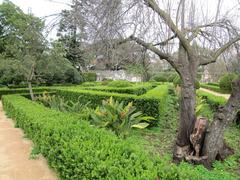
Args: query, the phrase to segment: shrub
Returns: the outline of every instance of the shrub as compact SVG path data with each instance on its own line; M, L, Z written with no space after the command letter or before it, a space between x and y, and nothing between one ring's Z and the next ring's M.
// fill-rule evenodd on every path
M220 89L220 87L216 85L204 84L199 85L203 88L211 90L216 92L223 93L228 93L226 90Z
M84 88L85 89L101 91L111 92L120 93L132 94L139 95L145 94L147 91L157 86L153 85L154 84L145 84L143 85L137 85L129 87L127 87L121 88L123 87L117 88L113 87L99 86L95 86Z
M216 111L220 105L225 105L225 104L227 100L225 98L218 96L216 96L210 93L208 93L204 91L198 90L197 93L197 95L201 97L206 100L206 101L210 106L212 110Z
M112 81L108 83L108 86L111 87L128 87L132 86L132 83L128 81L124 80L115 80L117 81Z
M138 145L129 139L125 140L119 139L112 133L103 129L97 129L85 121L80 120L78 116L49 109L35 102L29 100L17 95L3 96L3 106L8 116L16 120L16 125L24 130L25 134L33 141L36 150L40 153L47 159L50 166L57 171L60 179L157 179L161 179L165 180L170 179L192 179L196 180L205 179L237 179L237 176L217 169L212 171L208 171L202 166L198 166L194 167L186 163L181 163L177 166L171 162L171 158L167 156L161 157L146 152L142 146Z
M97 74L94 72L87 72L83 73L83 75L84 81L88 82L92 82L97 80Z
M159 116L159 101L155 99L153 99L146 97L139 97L135 95L126 94L122 94L106 92L88 90L84 90L72 88L73 89L70 88L65 90L57 89L56 90L58 95L65 98L66 99L75 102L77 101L79 96L81 96L81 100L84 104L90 101L90 107L95 108L99 105L103 104L102 103L102 100L107 99L108 99L112 96L115 100L121 101L125 101L124 102L126 106L128 102L133 102L138 111L142 111L145 114L153 117L156 118Z
M155 81L158 82L168 82L168 76L164 73L160 73L156 74L150 79Z
M145 94L139 97L150 98L155 99L159 101L159 114L161 118L162 116L166 110L166 103L169 96L169 89L170 89L169 85L160 85L155 88L149 91Z
M128 105L124 107L124 102L120 102L116 101L111 97L111 98L107 100L102 102L102 105L96 108L95 112L92 115L91 113L92 121L96 126L107 128L115 132L117 136L126 137L129 133L131 128L134 127L142 129L147 127L150 124L147 122L151 122L154 118L147 116L143 116L142 112L136 112L136 108L134 107L132 102L128 103ZM141 123L140 124L141 121L146 121Z
M44 92L44 93L38 96L37 96L36 100L41 103L45 105L45 106L53 109L58 110L62 112L82 113L85 114L90 115L91 111L88 107L88 103L89 104L91 103L89 102L85 104L81 103L81 95L78 100L79 101L74 102L65 100L65 99L60 97L60 96L53 95L48 93L49 92Z
M27 88L9 89L2 88L4 89L0 89L0 100L3 95L14 94L29 94L29 89ZM46 87L35 87L37 88L33 88L33 92L36 93L41 93L45 91L50 91L48 92L54 91Z
M222 90L230 92L232 91L232 82L237 76L237 75L233 73L229 73L224 75L220 78L219 83L219 85Z

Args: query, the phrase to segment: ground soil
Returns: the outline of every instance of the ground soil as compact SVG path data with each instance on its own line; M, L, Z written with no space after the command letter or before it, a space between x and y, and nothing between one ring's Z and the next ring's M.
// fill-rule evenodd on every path
M32 145L31 141L23 138L24 135L21 129L17 128L14 128L14 122L10 119L6 117L2 109L2 105L0 101L0 180L56 180L57 178L55 173L51 170L49 168L45 159L41 156L36 159L30 159L31 149L32 149Z

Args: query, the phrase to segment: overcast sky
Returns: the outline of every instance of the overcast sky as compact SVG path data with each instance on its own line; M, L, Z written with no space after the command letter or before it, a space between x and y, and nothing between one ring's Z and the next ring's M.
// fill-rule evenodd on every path
M30 11L35 15L39 17L41 17L53 14L60 13L63 9L67 9L70 7L66 4L71 3L71 0L11 0L12 2L18 6L26 13ZM231 17L235 17L232 19L236 19L236 21L240 22L240 6L238 3L239 0L222 0L221 10L221 14L225 14L227 10L234 9L229 15ZM210 16L214 17L216 13L217 5L218 0L196 0L196 3L200 5L204 12L208 12ZM46 24L48 24L51 19L50 17L48 20L47 18ZM52 32L51 37L54 37L54 33L56 33L57 32ZM4 0L0 0L0 3L4 2L2 1ZM167 0L162 0L163 2Z

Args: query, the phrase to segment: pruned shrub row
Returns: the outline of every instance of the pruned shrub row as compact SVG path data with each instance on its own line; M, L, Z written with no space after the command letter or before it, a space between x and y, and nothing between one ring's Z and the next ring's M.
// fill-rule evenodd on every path
M201 179L200 174L189 165L182 164L178 166L171 164L169 160L152 155L151 156L139 146L134 144L131 140L123 140L118 138L112 133L103 129L98 129L92 126L87 122L80 119L72 114L52 110L18 95L9 95L3 97L3 101L4 109L8 115L16 120L16 125L24 130L25 134L34 142L36 150L43 155L47 159L50 166L57 171L60 179L147 179ZM207 171L202 168L203 172Z
M97 106L102 104L102 100L108 99L112 97L116 100L125 102L125 105L130 102L133 102L134 106L136 107L138 111L142 111L144 114L157 118L159 117L159 100L151 98L145 97L139 97L135 95L125 94L121 94L108 92L104 92L91 90L85 90L70 88L71 89L62 90L60 89L56 90L58 95L59 95L65 98L74 102L78 101L80 96L81 103L86 103L90 102L90 106L94 108L98 107Z
M0 100L3 95L14 94L27 94L29 93L29 89L27 88L10 89L8 89L2 88L4 89L0 89ZM40 93L46 91L52 91L48 88L46 87L41 87L37 88L33 88L34 93Z
M216 85L204 84L199 85L203 88L205 88L216 92L223 93L229 93L229 91L221 89L219 86Z
M203 97L215 112L220 105L225 105L227 101L224 97L216 96L212 94L199 90L198 90L197 94L199 95L197 96Z
M91 87L83 88L85 89L101 91L112 92L119 93L130 94L141 95L147 93L147 91L148 91L153 88L157 86L150 84L146 84L148 85L136 85L132 87L118 88L102 86Z

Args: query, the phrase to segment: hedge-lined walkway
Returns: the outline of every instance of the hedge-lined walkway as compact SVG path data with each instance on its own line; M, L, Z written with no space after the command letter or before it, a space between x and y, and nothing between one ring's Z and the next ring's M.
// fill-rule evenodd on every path
M0 180L53 180L57 179L55 174L49 169L47 164L45 160L41 157L35 160L28 159L31 152L31 142L23 138L23 133L19 128L14 128L14 124L12 120L7 118L4 113L2 109L2 104L0 101Z
M222 94L208 89L202 88L200 88L200 90L210 93L216 96L224 97L225 99L229 99L230 98L230 94Z

